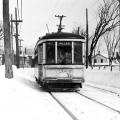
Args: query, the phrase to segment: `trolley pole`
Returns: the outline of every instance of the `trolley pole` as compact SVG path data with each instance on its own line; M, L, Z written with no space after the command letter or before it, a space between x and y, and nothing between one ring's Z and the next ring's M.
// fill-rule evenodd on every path
M48 33L50 33L49 30L48 24L46 24L47 29Z
M19 57L19 48L18 35L19 37L18 32L18 26L19 22L22 22L22 20L18 20L17 15L17 8L15 8L15 20L12 20L12 22L15 22L16 28L16 32L15 36L16 40L16 65L18 69L19 67L20 62Z
M11 56L12 58L11 53L11 48L10 33L10 29L9 14L9 0L3 0L3 21L4 35L4 45L5 59L5 78L10 78L8 79L13 78L13 72L12 65L12 61Z
M88 33L88 9L86 7L86 68L88 68L88 36L89 38Z
M59 32L63 31L61 30L64 29L62 25L62 19L67 16L62 15L61 16L59 15L55 15L56 18L57 16L60 20L60 22L58 26L58 32Z

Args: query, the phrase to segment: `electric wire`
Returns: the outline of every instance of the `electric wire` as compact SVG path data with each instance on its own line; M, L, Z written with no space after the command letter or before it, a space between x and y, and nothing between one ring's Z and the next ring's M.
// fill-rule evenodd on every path
M18 19L20 19L19 12L19 1L17 0L17 9Z
M22 4L23 4L22 0L21 1L21 21L22 19Z

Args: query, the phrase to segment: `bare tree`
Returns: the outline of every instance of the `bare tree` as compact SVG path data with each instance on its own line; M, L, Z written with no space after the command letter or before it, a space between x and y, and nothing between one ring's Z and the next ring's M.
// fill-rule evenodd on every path
M86 33L86 32L80 25L79 27L73 28L72 33L80 35L84 37L85 37Z
M4 37L3 32L3 26L1 22L0 24L0 40L3 40L3 35Z
M109 64L111 67L111 72L112 70L112 61L114 60L115 56L115 51L120 40L119 37L120 36L115 33L117 33L114 29L113 33L109 32L108 31L104 37L105 42L106 44L108 55L109 60Z
M91 64L91 60L93 52L98 42L99 38L105 34L107 32L109 32L113 30L118 26L119 26L119 2L114 0L103 0L103 4L100 4L99 8L98 6L98 22L96 26L95 31L91 39L92 41L90 48L89 59L90 64Z

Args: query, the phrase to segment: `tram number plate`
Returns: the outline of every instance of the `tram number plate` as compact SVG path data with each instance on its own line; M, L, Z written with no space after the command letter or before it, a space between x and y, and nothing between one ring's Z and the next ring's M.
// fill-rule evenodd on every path
M61 74L66 75L64 77L72 78L72 70L60 69L59 70L59 74Z

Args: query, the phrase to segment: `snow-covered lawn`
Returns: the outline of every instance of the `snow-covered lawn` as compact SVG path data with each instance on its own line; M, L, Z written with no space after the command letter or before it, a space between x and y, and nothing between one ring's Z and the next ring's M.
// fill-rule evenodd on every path
M98 67L94 68L95 69L88 68L85 73L85 77L86 83L89 83L99 87L101 87L108 90L115 92L118 92L116 93L120 94L120 72L118 67L113 69L113 71L110 71L110 68L108 67L104 69L105 68L101 68L100 71Z

